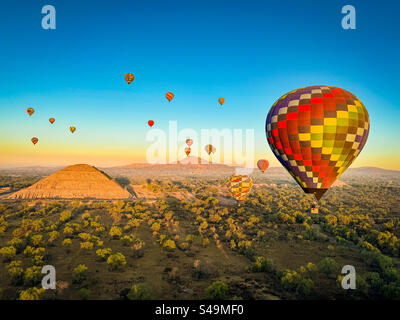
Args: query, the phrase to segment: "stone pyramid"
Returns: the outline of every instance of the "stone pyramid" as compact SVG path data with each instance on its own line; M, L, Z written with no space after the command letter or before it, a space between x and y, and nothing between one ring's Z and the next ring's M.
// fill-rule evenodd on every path
M120 186L105 174L94 167L86 164L77 164L65 168L39 181L31 186L18 191L10 195L8 199L126 199L131 198L131 194Z

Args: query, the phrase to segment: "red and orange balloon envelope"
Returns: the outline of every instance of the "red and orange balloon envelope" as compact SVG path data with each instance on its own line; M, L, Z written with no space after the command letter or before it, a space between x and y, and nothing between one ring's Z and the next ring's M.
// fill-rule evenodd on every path
M189 138L187 140L186 138L186 143L188 146L189 147L193 144L193 140Z
M218 100L221 106L224 104L225 100L225 98L221 97L222 98L218 98L220 99Z
M205 150L208 154L209 156L211 153L215 153L216 152L216 148L210 144L205 146Z
M39 139L35 137L34 136L31 140L31 142L35 145L38 141Z
M30 116L36 111L32 108L29 108L28 107L27 112L29 115Z
M72 134L73 133L76 131L76 127L72 126L69 127L71 128L69 128Z
M55 121L55 119L54 118L50 118L49 121L52 125Z
M185 150L186 155L189 156L190 152L191 152L191 148L190 147L186 147Z
M148 123L148 124L151 128L154 124L154 121L153 120L149 120Z
M318 201L338 177L351 165L363 148L367 140L370 127L370 120L367 110L363 104L355 95L341 88L330 86L310 86L294 90L284 95L276 101L269 111L266 121L266 135L268 143L277 158L306 193L313 194Z
M269 162L268 161L264 159L260 159L259 161L258 159L257 166L260 170L260 171L264 172L268 167L269 166Z
M126 73L124 77L126 82L129 84L131 84L133 81L135 77L134 76L132 73Z
M174 94L171 92L167 92L166 95L165 95L169 102L174 98Z

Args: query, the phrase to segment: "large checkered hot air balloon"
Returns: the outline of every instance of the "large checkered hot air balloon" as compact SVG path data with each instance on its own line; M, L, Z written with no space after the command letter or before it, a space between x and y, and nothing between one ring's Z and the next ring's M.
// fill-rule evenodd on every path
M304 191L315 195L318 201L336 179L348 168L362 150L368 138L370 123L368 112L363 104L355 95L341 88L328 86L310 86L294 90L284 95L276 101L268 113L266 121L266 133L268 142L276 157L294 178Z

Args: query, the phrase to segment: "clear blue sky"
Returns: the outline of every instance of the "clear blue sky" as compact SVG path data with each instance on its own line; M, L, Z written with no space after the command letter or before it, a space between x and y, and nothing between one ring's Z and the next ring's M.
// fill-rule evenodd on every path
M144 154L131 150L142 150L146 145L147 120L154 119L158 128L167 128L168 120L178 120L179 128L255 128L257 156L274 159L265 138L264 127L267 112L276 99L290 90L307 85L323 84L341 87L357 95L367 107L371 120L370 138L354 166L369 165L400 169L399 101L400 87L399 1L314 1L310 0L276 1L147 1L123 0L115 1L75 0L29 1L10 0L1 2L0 19L0 145L5 155L0 164L37 164L87 160L98 165L144 161ZM347 4L355 5L357 16L357 30L341 29L341 7ZM56 7L57 30L41 29L41 7L47 3ZM38 147L33 153L29 139L33 136L39 137L43 155ZM136 79L129 87L122 78L126 72L134 72ZM163 97L168 90L174 92L176 98L170 103ZM27 117L25 109L31 105L37 111L31 118ZM67 128L72 124L78 128L76 135L68 135ZM55 128L49 126L47 120L51 115L56 118ZM216 102L221 95L227 101L222 108Z

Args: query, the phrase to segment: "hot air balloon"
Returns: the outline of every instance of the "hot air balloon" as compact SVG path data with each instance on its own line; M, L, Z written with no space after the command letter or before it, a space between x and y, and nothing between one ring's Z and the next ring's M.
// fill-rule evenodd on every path
M185 150L186 155L189 156L190 152L191 152L191 148L190 147L186 147Z
M171 92L167 92L166 95L165 95L169 102L174 98L174 94Z
M34 145L38 142L39 139L35 137L34 136L31 140Z
M126 81L128 84L128 85L132 83L135 77L134 76L132 73L126 73L124 77Z
M53 118L49 118L49 121L52 125L55 121L55 119Z
M268 167L269 166L269 162L268 161L264 159L260 159L259 161L258 159L257 166L260 170L260 171L264 172Z
M188 146L189 147L193 144L193 140L189 138L187 140L186 138L186 143Z
M153 120L149 120L148 123L148 124L151 128L154 124L154 121Z
M253 184L252 180L249 176L245 175L237 174L232 175L227 183L227 186L235 199L239 204L244 201L249 194L253 186Z
M29 108L28 107L27 112L29 115L30 116L36 111L32 108Z
M216 148L210 144L205 146L205 150L208 154L209 156L211 153L215 153L216 152Z
M286 94L277 100L269 111L266 121L266 134L269 145L277 158L293 177L303 190L307 193L313 194L318 201L336 179L348 168L362 150L367 140L370 127L370 120L367 110L363 104L355 95L341 88L329 86L311 86L294 90Z
M72 126L70 126L70 129L71 133L74 133L76 129L76 127Z
M222 97L218 99L219 102L221 106L224 104L225 100L226 99Z

